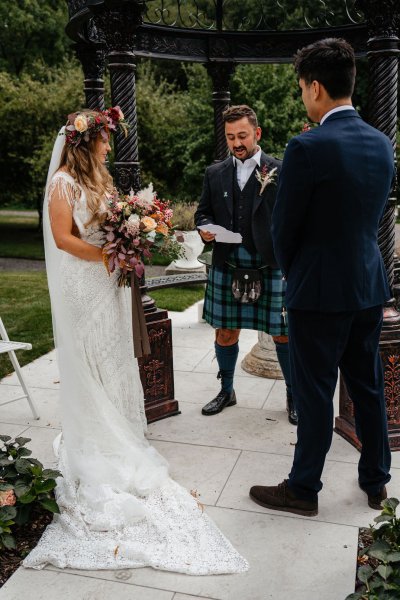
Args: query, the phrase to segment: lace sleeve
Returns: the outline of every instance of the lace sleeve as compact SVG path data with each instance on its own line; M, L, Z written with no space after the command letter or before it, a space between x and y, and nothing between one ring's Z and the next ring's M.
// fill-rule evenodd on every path
M62 176L55 176L52 180L48 190L48 201L49 205L55 202L59 203L62 202L67 202L72 211L80 196L79 189L72 178L66 178Z

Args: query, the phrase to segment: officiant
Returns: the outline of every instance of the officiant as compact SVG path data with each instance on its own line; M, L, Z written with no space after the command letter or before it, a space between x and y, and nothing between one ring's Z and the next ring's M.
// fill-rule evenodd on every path
M202 415L215 415L226 407L236 405L237 401L233 384L235 368L239 351L239 337L241 329L251 329L265 332L273 336L279 361L286 384L288 420L297 425L297 415L292 399L289 362L288 334L285 305L285 283L274 256L271 234L271 216L274 205L281 161L265 154L258 144L262 134L255 112L247 104L229 107L223 114L226 139L231 156L224 161L211 165L206 169L201 198L195 216L196 225L204 242L213 242L212 264L210 268L205 295L203 318L216 330L215 343L215 353L219 368L218 377L222 384L218 394L202 408ZM213 224L240 234L241 242L235 244L219 242L218 237L204 226Z

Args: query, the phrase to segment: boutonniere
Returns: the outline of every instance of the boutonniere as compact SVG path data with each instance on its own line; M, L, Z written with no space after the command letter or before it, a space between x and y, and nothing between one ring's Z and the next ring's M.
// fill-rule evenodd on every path
M264 164L260 170L256 169L256 179L260 182L261 186L260 190L259 195L262 195L267 185L275 182L277 167L275 167L269 171L267 165Z

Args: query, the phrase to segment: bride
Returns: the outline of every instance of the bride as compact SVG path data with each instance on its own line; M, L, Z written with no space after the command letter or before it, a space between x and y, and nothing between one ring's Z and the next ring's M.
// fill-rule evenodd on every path
M44 228L46 263L61 384L60 389L62 432L55 445L62 477L57 480L56 497L60 510L46 530L39 543L24 560L24 567L42 568L48 563L62 568L97 569L115 569L150 566L159 569L197 575L244 572L249 566L202 510L193 496L169 477L167 462L145 439L146 424L143 395L137 362L133 357L129 296L124 288L117 287L117 271L109 276L103 264L101 247L104 241L100 225L106 209L105 200L112 189L112 180L104 164L110 148L109 134L124 122L119 107L102 112L84 110L70 115L66 127L62 129L55 143L47 181L44 208Z

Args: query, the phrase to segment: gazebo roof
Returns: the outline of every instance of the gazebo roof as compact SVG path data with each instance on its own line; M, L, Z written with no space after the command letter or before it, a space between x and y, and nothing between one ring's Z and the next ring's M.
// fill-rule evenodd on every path
M100 37L92 22L93 13L104 5L111 9L122 6L143 7L143 22L136 31L133 46L135 54L145 57L174 59L194 62L225 61L241 63L264 63L289 62L298 48L323 37L345 37L353 46L358 56L366 54L367 30L362 13L356 9L354 0L343 0L340 9L337 1L301 0L271 0L274 6L274 12L267 12L265 0L251 0L252 14L241 12L239 3L235 3L231 0L147 0L72 0L68 0L70 19L66 29L69 36L75 41L101 43Z

